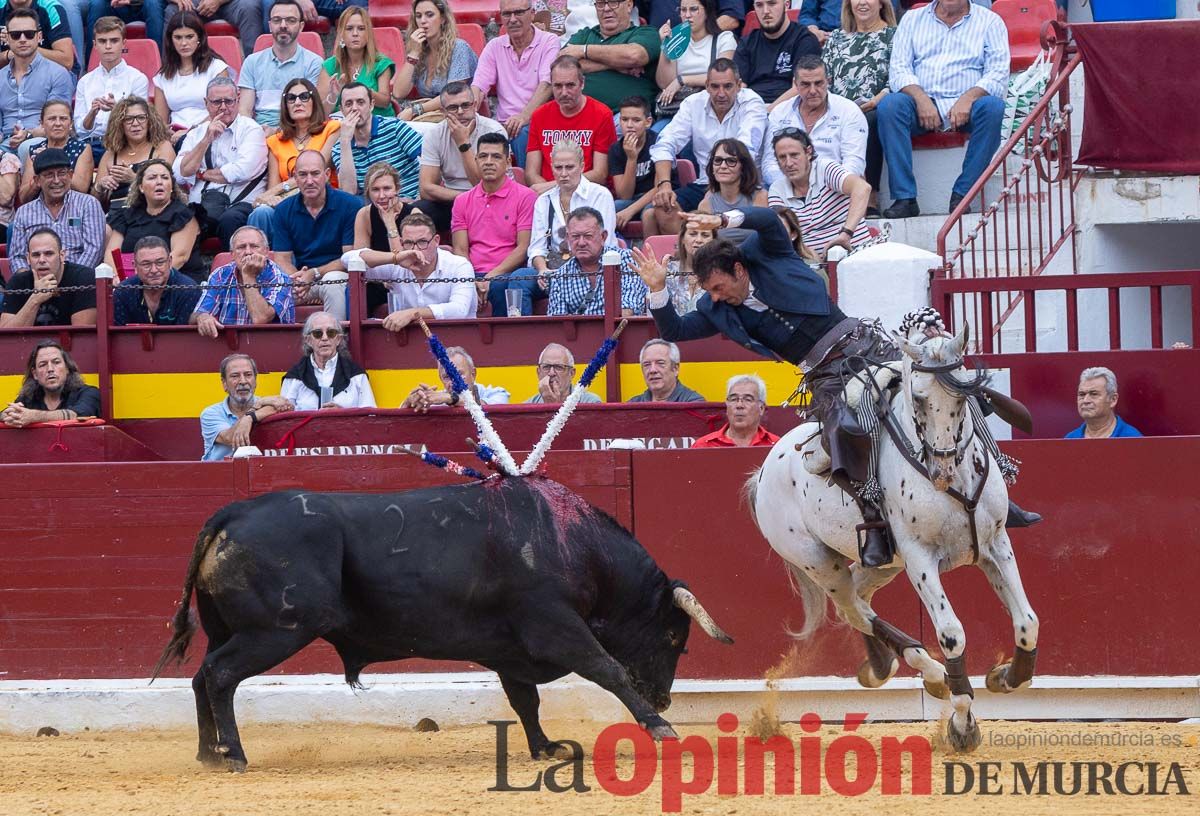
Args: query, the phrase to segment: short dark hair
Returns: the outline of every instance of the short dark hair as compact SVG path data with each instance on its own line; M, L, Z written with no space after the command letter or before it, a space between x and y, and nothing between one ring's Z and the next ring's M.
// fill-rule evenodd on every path
M604 229L604 220L602 214L595 208L588 206L582 206L576 208L569 213L567 220L568 223L576 220L588 218L593 219Z
M352 81L343 86L339 95L339 101L344 98L344 95L348 90L363 89L368 92L368 99L370 99L371 89L363 83L359 81Z
M574 56L568 55L560 55L551 63L550 70L552 72L557 69L565 67L570 67L577 71L582 81L584 74L580 60Z
M138 240L135 244L134 249L134 255L143 250L161 249L170 253L170 247L164 239L155 235L146 235Z
M719 239L703 245L697 249L692 259L692 272L696 277L698 282L702 285L708 281L714 273L722 273L733 276L735 263L744 263L744 259L739 247L726 239Z
M425 213L419 210L415 210L401 221L400 225L400 229L411 226L426 227L435 235L437 235L437 229L435 224L431 218Z
M58 233L53 229L46 226L35 229L28 237L25 244L27 248L34 238L43 235L48 235L52 236L58 249L62 250L62 240Z
M618 106L618 112L626 108L637 108L641 110L646 119L653 118L653 109L649 101L646 97L638 95L630 95L621 100Z
M473 94L471 83L466 80L457 80L446 84L441 90L439 94L439 98L443 99L447 97L457 95L465 92L469 92Z
M714 72L721 73L732 71L736 80L741 80L740 72L736 64L732 59L726 58L718 58L710 64L707 74L710 74Z
M273 12L276 6L283 5L290 5L295 6L299 10L300 8L298 0L272 0L267 10L268 17Z
M503 133L497 132L489 132L481 135L478 139L476 145L476 149L485 144L493 144L502 146L505 155L509 155L511 148L509 140Z
M798 141L807 151L813 149L811 138L808 133L799 127L789 126L776 131L771 138L771 142L772 150L781 141L785 139L792 139Z
M40 19L31 6L30 8L22 8L12 9L8 17L7 24L10 26L13 20L22 19L27 19L33 21L36 30L41 31Z
M799 72L820 69L827 70L825 64L820 56L813 54L805 54L797 59L793 67L793 76Z

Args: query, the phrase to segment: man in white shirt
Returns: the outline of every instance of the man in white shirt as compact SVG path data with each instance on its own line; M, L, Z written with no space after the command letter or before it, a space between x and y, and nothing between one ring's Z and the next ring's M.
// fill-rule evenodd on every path
M732 59L720 58L713 62L707 74L706 93L692 94L681 102L679 111L658 137L649 154L655 163L655 221L660 234L677 234L681 225L683 213L694 211L707 191L706 167L714 144L722 138L736 138L743 142L756 162L760 161L767 118L766 106L758 94L742 85L739 71ZM675 157L691 142L697 166L697 182L673 189L671 175Z
M240 90L240 112L242 116L254 118L269 134L278 128L282 91L293 79L306 78L313 82L322 98L328 98L330 80L322 65L322 57L299 46L298 39L303 22L299 5L295 0L274 0L270 6L268 21L273 42L272 47L246 56L238 81Z
M792 98L782 101L770 114L763 145L762 168L765 183L768 187L783 177L770 143L775 134L789 127L797 127L809 135L817 156L839 164L855 175L861 175L865 172L868 131L866 118L856 103L842 96L830 93L826 69L820 57L807 54L798 60L794 69Z
M384 329L398 333L420 316L425 319L463 319L476 316L477 302L474 269L468 260L440 247L438 233L431 219L422 212L409 214L400 224L400 252L390 252L366 249L357 252L367 267L366 279L385 282L389 292L389 313L383 322Z
M252 201L266 189L267 151L263 129L252 119L237 114L238 94L233 81L223 74L211 80L207 86L205 103L209 119L188 131L174 164L174 173L180 184L190 184L189 202L205 205L207 216L201 225L201 237L218 236L224 249L228 249L233 233L246 224L253 207Z
M90 142L97 164L104 151L102 143L111 110L117 102L130 95L148 99L149 82L145 74L129 66L122 57L125 45L125 23L116 16L104 16L97 20L93 28L93 51L99 54L100 64L96 69L83 75L77 83L74 110L74 121L78 138Z

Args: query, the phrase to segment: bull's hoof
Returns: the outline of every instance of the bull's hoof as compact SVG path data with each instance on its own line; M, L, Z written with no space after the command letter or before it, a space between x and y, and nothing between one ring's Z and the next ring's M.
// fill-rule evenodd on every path
M661 724L648 727L647 731L654 740L660 742L666 739L679 739L676 731L668 724Z
M893 658L888 674L882 678L877 677L871 665L871 661L867 660L862 663L858 671L857 676L858 683L865 688L880 688L894 676L898 669L899 663L897 659Z
M986 687L990 692L998 694L1005 693L1010 693L1015 690L1007 685L1007 680L1008 672L1012 662L1013 661L1009 660L999 664L990 669L986 676Z
M554 742L547 742L546 744L531 751L532 759L537 760L570 760L575 759L575 751L565 744Z
M225 758L208 748L198 751L195 759L206 767L215 768L223 768L225 765Z
M924 679L923 684L926 692L937 699L946 700L950 700L950 690L944 678L936 684Z
M247 762L245 759L227 758L225 760L225 766L229 773L245 773L247 766Z
M946 739L951 749L957 753L970 753L978 748L982 740L981 731L974 716L969 714L968 726L965 731L960 732L955 726L953 716L947 722Z

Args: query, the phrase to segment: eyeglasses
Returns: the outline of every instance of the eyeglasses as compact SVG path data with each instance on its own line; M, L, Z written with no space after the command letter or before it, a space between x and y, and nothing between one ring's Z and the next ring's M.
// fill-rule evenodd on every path
M340 329L336 328L328 328L323 330L318 328L310 331L309 336L314 339L319 340L324 339L335 340L339 338L342 333Z
M306 90L298 93L288 93L284 95L285 101L289 104L300 102L306 102L310 101L312 97L312 93Z
M40 34L40 30L13 30L9 29L7 32L8 37L13 40L24 40L26 39L31 41L37 38Z
M406 250L416 249L423 250L427 249L433 242L433 239L421 239L416 241L408 240L401 240L401 247Z
M217 108L226 107L232 107L236 106L237 102L236 98L232 98L230 99L206 99L207 104Z
M299 17L288 16L290 17L273 17L269 18L269 23L273 25L297 25L300 21Z
M735 156L713 156L712 160L714 167L723 165L734 166L738 165L741 160Z
M135 266L139 269L163 269L168 267L170 262L170 258L160 258L162 259L141 260L135 261Z
M566 373L573 367L565 364L552 364L540 363L536 366L538 370L546 373L550 373L554 372L559 373Z
M126 122L138 124L145 124L148 120L148 114L127 114L124 118Z
M532 11L532 7L527 7L522 9L517 9L505 11L501 11L500 15L502 19L514 18Z
M757 398L759 397L748 395L729 395L725 400L727 404L734 405L741 404L748 405L752 405L761 401Z
M443 107L446 112L451 113L462 113L467 111L474 107L476 103L472 102L467 102L450 105L444 105Z
M599 9L602 8L614 8L624 4L625 0L594 0L594 6Z

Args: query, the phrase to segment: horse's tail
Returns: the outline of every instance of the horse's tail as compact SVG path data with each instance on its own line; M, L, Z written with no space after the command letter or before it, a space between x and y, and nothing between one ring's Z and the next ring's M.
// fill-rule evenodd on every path
M169 663L181 663L185 660L189 644L197 629L197 619L191 610L191 599L201 561L214 540L216 531L214 521L211 521L200 531L188 566L180 604L171 622L172 635L152 671L151 684Z
M749 476L739 492L740 500L748 507L751 517L759 531L762 532L758 524L756 505L758 484L761 479L762 466L750 472Z
M824 591L806 575L802 569L791 563L787 563L789 582L793 591L800 598L804 614L804 623L800 631L786 630L789 636L798 640L806 640L827 621L828 615L827 597Z

